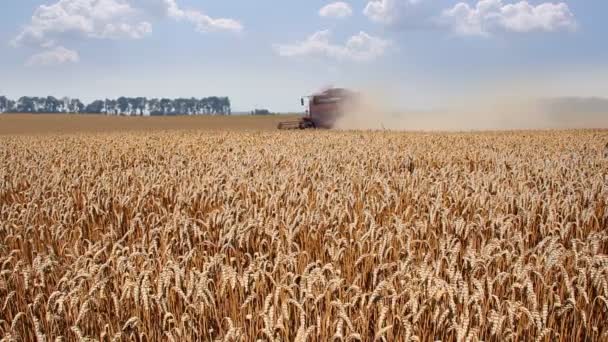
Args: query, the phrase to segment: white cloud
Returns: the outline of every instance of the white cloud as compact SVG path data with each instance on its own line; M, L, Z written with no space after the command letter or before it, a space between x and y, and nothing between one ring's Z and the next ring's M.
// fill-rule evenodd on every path
M457 33L463 35L479 35L486 36L497 31L505 31L522 33L535 31L552 32L563 30L574 30L577 26L575 18L568 5L562 2L558 3L550 3L546 2L535 6L530 4L526 1L522 1L512 4L504 4L502 0L481 0L473 7L466 3L460 2L453 7L444 11L441 16L441 21L449 26Z
M349 60L362 62L366 61L370 61L384 55L391 43L387 40L372 36L364 32L362 32L349 38L344 45L331 43L330 40L331 33L328 29L314 33L305 40L294 44L278 45L275 48L279 55L287 57L308 56L316 56L327 57L342 60Z
M340 1L332 3L325 6L320 9L319 14L321 17L342 18L348 17L352 15L353 11L350 5L345 2Z
M76 38L111 39L140 39L152 33L152 24L147 20L154 18L158 19L167 18L178 21L187 21L194 25L197 31L202 32L221 31L221 30L237 32L242 30L242 25L236 20L224 18L213 18L198 11L181 9L175 0L59 0L50 5L40 5L33 14L31 20L11 42L15 46L28 45L44 49L48 49L56 46L64 40ZM60 51L65 52L58 47L52 50L46 50L39 54L32 56L30 60L34 62L56 59ZM73 62L79 60L71 55L68 61Z
M135 19L135 12L128 2L121 0L61 0L51 5L42 5L37 8L32 17L31 21L13 41L14 45L28 44L41 45L66 36L76 36L92 38L125 38L138 39L151 32L151 24L145 21Z
M78 52L65 48L61 46L56 47L34 55L30 57L26 63L27 66L49 66L70 63L77 63L80 58Z
M134 39L139 39L152 32L152 25L147 22L140 22L140 23L133 25L126 23L119 23L115 24L111 23L106 25L103 31L99 36L94 36L97 38L119 38L124 37Z
M177 4L175 0L162 0L166 6L166 14L171 18L177 20L185 20L195 25L196 30L200 32L225 31L239 32L242 31L243 27L241 23L233 19L225 18L213 18L198 11L194 10L182 10Z
M31 21L13 41L14 45L18 45L26 43L40 44L69 35L73 35L90 38L139 39L152 32L152 24L141 18L153 16L167 17L174 20L184 20L193 24L197 31L204 32L225 30L230 31L241 31L243 27L241 23L233 19L223 18L214 18L195 10L185 10L179 7L176 0L60 0L51 5L42 5L38 7L32 17Z
M498 31L519 32L528 32L537 31L552 32L560 30L572 30L576 28L576 19L566 3L542 2L534 6L527 1L478 0L472 5L464 1L459 2L452 7L442 10L446 1L432 0L369 0L363 12L370 20L389 26L400 28L423 28L432 29L447 28L461 35L482 35L486 36Z
M387 25L396 25L419 26L421 22L425 21L429 18L425 12L429 9L429 4L433 2L429 0L370 0L367 4L363 12L370 20Z
M503 25L510 30L518 32L526 32L536 30L551 32L563 29L576 29L576 22L574 16L566 3L544 3L537 6L533 6L524 1L518 3L511 5L505 5L501 10L503 17Z

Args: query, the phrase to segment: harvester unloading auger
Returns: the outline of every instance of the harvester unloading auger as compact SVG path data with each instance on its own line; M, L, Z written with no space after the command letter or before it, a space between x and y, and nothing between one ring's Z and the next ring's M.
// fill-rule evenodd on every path
M332 129L336 122L344 113L351 104L356 100L357 96L353 91L341 88L331 88L308 97L308 109L306 115L298 120L281 122L278 126L279 129L298 129L319 128ZM302 106L306 105L303 97L301 101Z

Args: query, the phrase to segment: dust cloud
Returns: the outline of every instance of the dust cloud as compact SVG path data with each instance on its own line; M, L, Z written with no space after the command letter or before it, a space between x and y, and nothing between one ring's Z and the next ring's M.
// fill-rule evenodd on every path
M360 93L360 97L356 102L345 104L342 110L343 115L337 120L335 128L339 130L397 130L420 131L458 131L548 129L603 128L608 128L608 100L597 98L575 98L530 96L522 94L503 92L499 95L481 93L474 96L462 96L456 99L447 100L441 109L425 110L401 110L397 104L398 100L393 96L388 96L378 91L368 91Z

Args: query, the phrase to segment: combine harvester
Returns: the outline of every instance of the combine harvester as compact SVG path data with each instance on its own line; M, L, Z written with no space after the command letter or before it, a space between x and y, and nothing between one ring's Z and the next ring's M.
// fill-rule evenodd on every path
M329 129L333 128L337 120L342 116L349 105L353 105L358 97L357 94L349 90L341 88L330 88L314 95L308 96L308 109L305 116L298 120L282 122L278 124L278 129L286 130L287 129L297 129L320 128ZM306 105L303 97L301 101L302 106Z

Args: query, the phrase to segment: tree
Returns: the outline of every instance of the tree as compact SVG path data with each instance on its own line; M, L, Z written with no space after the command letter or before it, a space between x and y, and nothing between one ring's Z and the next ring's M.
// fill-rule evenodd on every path
M183 98L180 98L173 100L173 105L175 110L175 114L188 115L194 112L193 103L188 99Z
M144 115L144 111L146 110L147 100L145 97L138 97L134 99L135 108L139 111L139 115L142 116Z
M8 102L9 100L4 96L0 96L0 113L3 113L8 111Z
M161 111L160 104L160 100L156 98L152 98L147 101L148 111L150 115L163 115L163 113Z
M167 115L172 114L173 102L172 100L165 98L164 98L160 100L160 104L161 112L164 114L162 115Z
M66 97L62 97L60 101L59 112L65 113L69 112L70 102L71 101L70 98Z
M17 106L16 111L22 113L33 113L35 110L35 108L33 100L31 97L23 96L17 102Z
M221 97L214 96L203 99L206 103L206 107L208 108L208 113L218 115L226 115L231 113L231 108L230 101L228 97Z
M31 99L33 104L33 112L40 113L44 112L45 110L46 105L45 104L45 98L36 97L32 97Z
M192 97L193 98L188 99L187 102L188 114L190 115L194 115L198 114L197 108L197 104L198 100L197 99Z
M137 110L137 105L135 101L135 98L127 98L128 104L128 109L127 114L131 116L131 115L135 115Z
M181 98L177 98L172 101L173 106L174 114L184 114L183 111L183 103Z
M224 97L223 100L223 113L229 115L231 115L231 103L229 98L228 97Z
M83 103L78 99L71 99L70 103L68 108L70 113L79 113L83 112L85 107Z
M105 99L105 110L106 114L111 115L118 115L117 102L116 100Z
M59 100L56 98L52 96L48 96L46 99L45 104L45 111L48 113L57 113L61 104Z
M195 108L197 114L205 114L205 112L204 99L196 99Z
M86 106L84 111L85 113L96 114L101 114L104 109L104 101L98 100L97 100Z
M211 109L211 114L218 114L220 111L220 105L218 97L214 96L209 98L209 102Z
M119 112L121 115L126 114L128 114L129 104L129 99L128 99L125 97L119 97L117 100L117 105Z
M203 98L198 101L199 113L204 114L209 114L210 110L209 106L209 102L207 98Z

